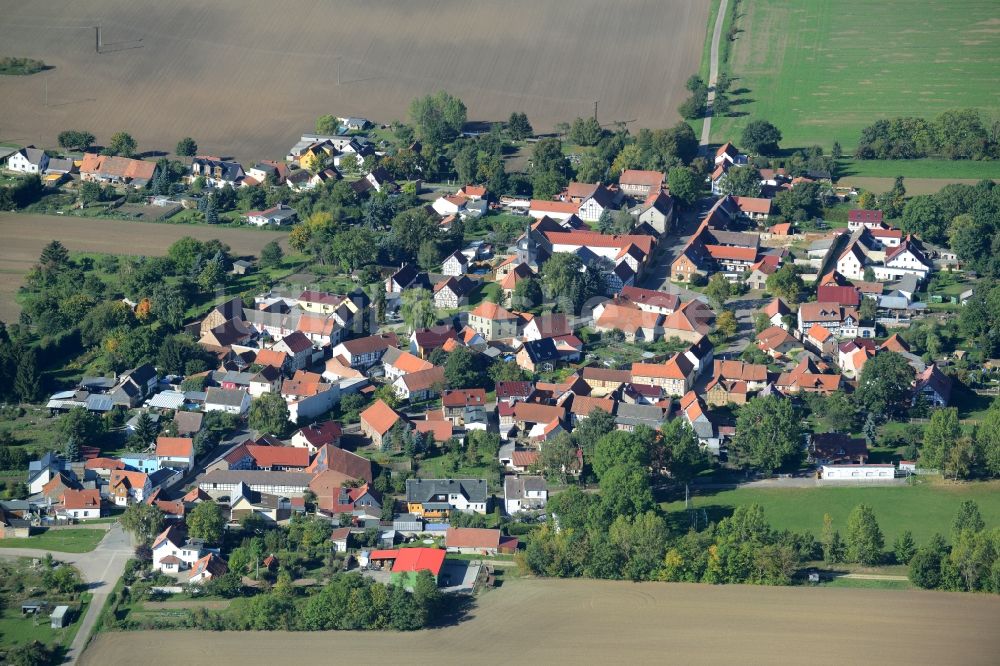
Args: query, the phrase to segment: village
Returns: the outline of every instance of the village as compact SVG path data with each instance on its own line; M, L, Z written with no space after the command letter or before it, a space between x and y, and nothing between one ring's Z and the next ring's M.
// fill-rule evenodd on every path
M488 182L425 183L405 160L421 153L418 139L390 154L371 120L339 117L337 134L304 133L283 159L245 165L211 155L159 162L85 152L77 160L26 147L6 156L7 173L38 178L65 215L107 215L272 229L308 262L274 278L284 250L274 241L270 257L236 256L221 244L182 238L168 249L176 276L188 260L204 306L197 317L170 316L174 332L154 355L109 356L120 370L84 375L39 399L54 427L85 434L26 462L24 486L0 503L4 539L28 541L49 530L112 522L127 529L136 552L126 576L134 600L176 595L263 599L287 589L318 590L342 572L357 572L370 585L404 588L421 608L415 617L386 609L384 622L401 629L424 627L442 607L427 587L460 596L491 589L514 571L548 573L559 530L596 529L574 513L585 492L599 490L606 521L639 520L643 510L716 484L764 483L774 487L898 487L926 474L972 475L976 466L955 455L918 449L896 426L955 418L956 395L970 398L968 354L935 352L919 331L950 320L973 298L975 282L952 251L893 226L870 193L838 190L822 169L766 165L729 142L709 152L698 168L625 169L595 183L565 180L547 198L496 193ZM158 304L166 298L152 278L108 303L108 322L168 320ZM330 196L390 225L390 248L363 237L381 228L341 226L320 204ZM225 620L202 614L191 621L237 628L278 628L286 615L253 611L251 603ZM113 628L136 628L143 602L118 600ZM42 253L40 276L72 262L56 241ZM106 350L128 345L128 332L103 340ZM706 174L702 181L675 179L675 170ZM796 568L784 563L776 581L791 582ZM813 214L821 206L842 216L827 222ZM661 566L648 564L631 578L647 579ZM692 526L704 529L707 518L692 510ZM637 555L621 551L623 573Z

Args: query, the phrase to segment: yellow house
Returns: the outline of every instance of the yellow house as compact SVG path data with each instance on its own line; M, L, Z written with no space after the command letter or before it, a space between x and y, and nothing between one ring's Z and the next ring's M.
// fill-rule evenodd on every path
M299 163L300 167L314 173L327 166L336 154L336 150L333 145L328 142L317 142L306 148L299 157Z

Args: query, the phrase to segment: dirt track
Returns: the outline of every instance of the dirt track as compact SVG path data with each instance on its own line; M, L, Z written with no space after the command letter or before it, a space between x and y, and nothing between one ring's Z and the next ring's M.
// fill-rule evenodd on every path
M630 126L668 126L680 120L675 110L686 94L683 83L699 67L708 16L708 0L574 0L571 6L556 0L386 0L376 3L359 0L211 0L174 0L164 3L107 0L67 3L0 1L0 38L5 54L43 59L54 70L28 77L0 77L0 140L53 146L61 129L90 129L101 142L123 128L136 136L141 150L171 150L182 136L194 136L203 152L247 158L280 158L320 114L363 115L379 121L404 120L412 98L444 88L466 100L470 120L501 121L512 111L525 111L539 132L592 111L596 100L601 122L634 121ZM95 25L102 25L102 54L95 53Z
M84 653L81 664L125 664L141 651L145 666L201 663L209 653L215 666L286 663L292 651L297 663L325 663L333 653L341 663L358 663L404 655L408 664L460 664L515 661L520 663L833 664L994 664L1000 644L1000 597L912 591L647 584L593 581L528 580L513 582L480 598L470 620L453 627L409 634L370 632L291 634L280 633L144 632L103 634Z
M181 237L190 236L203 240L218 239L230 245L234 253L239 255L258 254L262 247L271 240L278 239L287 247L285 234L247 229L214 228L203 225L163 224L88 218L0 213L0 321L16 321L20 310L13 299L25 273L35 264L44 245L52 240L60 240L71 251L96 252L129 255L164 255L169 245Z

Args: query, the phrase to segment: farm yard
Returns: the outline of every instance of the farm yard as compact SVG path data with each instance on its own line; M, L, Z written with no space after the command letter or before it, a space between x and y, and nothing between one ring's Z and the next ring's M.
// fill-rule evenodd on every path
M748 119L767 118L782 130L784 148L821 145L828 151L836 140L849 152L856 145L861 128L880 118L913 115L932 117L948 109L975 107L988 116L1000 113L1000 22L996 3L989 0L956 0L946 3L923 0L884 0L879 2L818 0L746 0L739 5L738 34L726 68L734 78L733 90L748 89L734 107L741 115L713 120L712 139L721 142L737 136ZM947 172L942 177L979 177Z
M204 225L170 224L56 216L0 213L0 236L3 240L3 250L0 265L0 321L16 321L20 310L15 301L15 295L26 272L35 264L44 245L54 239L60 240L72 252L90 252L137 255L163 255L171 243L184 236L191 236L201 240L218 239L230 245L236 255L257 255L265 244L277 238L285 245L285 236L261 230L216 228Z
M744 663L799 664L806 653L811 664L842 664L864 654L864 660L886 664L935 663L992 664L1000 644L995 628L1000 618L1000 600L990 596L873 589L779 588L544 579L507 581L499 590L477 597L472 619L448 627L411 633L365 632L312 633L308 634L187 631L116 632L99 634L80 659L81 665L124 663L140 650L148 666L200 661L210 651L217 666L281 662L292 649L301 662L322 661L334 645L340 661L363 661L375 654L405 654L408 664L465 664L486 646L506 644L515 635L519 658L532 663L579 663L578 655L586 654L588 663L612 660L634 663L661 663L667 653L673 662L690 664L730 662L735 654ZM829 627L850 638L849 651L816 648L829 642Z
M467 102L470 121L500 121L514 111L525 111L537 131L549 131L555 123L591 114L598 99L601 122L634 121L630 126L666 127L679 120L675 109L685 96L684 81L698 69L710 3L685 0L631 0L611 4L594 0L579 0L568 14L563 3L497 0L472 3L450 0L432 3L293 0L281 3L182 0L162 5L111 0L55 5L0 0L0 41L11 54L42 59L55 69L35 77L6 77L0 81L0 140L55 146L57 132L74 127L88 128L102 141L124 128L137 138L140 150L170 150L182 136L194 136L203 152L245 159L280 158L320 114L359 115L382 121L404 120L412 98L444 88ZM94 27L102 25L102 54L96 54Z

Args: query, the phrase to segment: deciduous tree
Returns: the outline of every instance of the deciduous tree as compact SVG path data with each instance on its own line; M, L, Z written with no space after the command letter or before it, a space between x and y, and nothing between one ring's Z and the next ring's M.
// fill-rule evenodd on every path
M859 504L854 508L849 516L847 526L847 556L849 561L856 562L870 566L876 565L881 561L884 544L883 536L871 507L865 504Z

